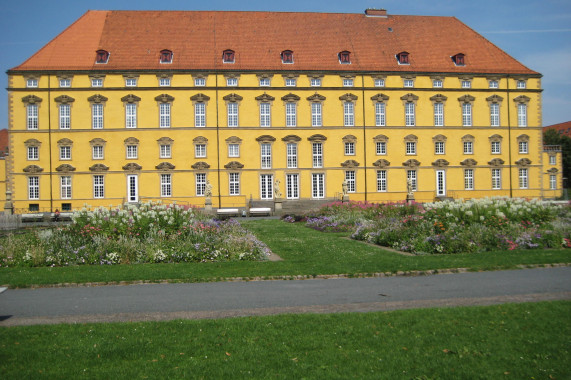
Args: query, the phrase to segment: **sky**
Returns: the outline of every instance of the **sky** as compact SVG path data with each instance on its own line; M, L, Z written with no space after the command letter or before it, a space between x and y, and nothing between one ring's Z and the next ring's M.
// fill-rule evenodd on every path
M222 10L345 13L361 13L368 8L385 8L389 14L405 15L454 16L532 70L542 73L543 101L543 125L546 126L571 120L571 0L489 0L469 1L447 0L325 0L290 0L286 1L250 0L210 0L206 1L188 0L59 0L55 2L43 0L14 1L2 0L0 19L0 67L2 73L0 77L0 129L8 128L7 85L6 71L21 64L90 9L99 10Z

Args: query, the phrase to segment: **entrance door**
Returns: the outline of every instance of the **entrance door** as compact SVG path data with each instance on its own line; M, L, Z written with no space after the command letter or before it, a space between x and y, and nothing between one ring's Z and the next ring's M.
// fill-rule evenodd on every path
M127 178L127 188L128 202L138 202L138 176L136 175L128 175Z
M446 178L445 171L443 170L437 170L436 173L436 191L437 197L441 197L446 196Z

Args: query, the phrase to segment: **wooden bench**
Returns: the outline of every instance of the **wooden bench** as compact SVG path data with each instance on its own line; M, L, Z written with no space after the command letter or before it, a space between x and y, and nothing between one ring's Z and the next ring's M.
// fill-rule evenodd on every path
M221 209L217 209L217 216L221 218L226 218L234 216L239 216L239 210L236 208L223 208Z
M271 214L271 208L267 207L261 207L257 208L250 208L249 211L249 216L258 216L265 215L270 216Z
M26 214L21 214L21 221L24 222L39 222L43 221L43 213L28 213Z

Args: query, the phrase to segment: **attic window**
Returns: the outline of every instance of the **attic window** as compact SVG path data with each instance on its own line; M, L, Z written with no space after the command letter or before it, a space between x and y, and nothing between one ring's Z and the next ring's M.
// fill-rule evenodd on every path
M396 56L398 63L402 65L406 65L410 64L409 57L409 53L405 51L397 54Z
M225 50L223 53L223 63L234 63L235 61L235 52L232 50Z
M456 66L465 66L465 56L463 53L459 53L451 57L453 61Z
M166 50L161 50L160 55L160 63L172 63L173 57L173 52L169 50L165 49Z
M108 63L109 57L109 52L105 50L97 50L96 53L96 63L99 64L104 64Z
M292 64L293 62L293 51L289 50L284 50L281 54L282 63L287 64Z
M339 62L342 64L349 64L351 63L350 56L350 52L348 51L343 51L338 54Z

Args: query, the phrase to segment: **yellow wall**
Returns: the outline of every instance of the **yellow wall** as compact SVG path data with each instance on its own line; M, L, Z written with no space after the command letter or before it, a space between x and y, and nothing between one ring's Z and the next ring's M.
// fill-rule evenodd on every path
M11 157L11 187L16 211L21 212L33 204L39 204L41 211L59 208L65 203L71 203L73 208L89 205L114 205L126 201L128 172L122 167L132 161L143 167L138 173L140 200L160 198L160 172L155 166L163 162L172 163L172 200L203 206L205 198L195 193L195 173L205 173L213 186L213 207L245 206L249 198L260 200L260 174L270 174L281 181L280 191L286 198L285 173L297 173L300 177L300 199L312 199L311 175L316 172L325 174L325 199L339 197L346 170L356 170L356 192L350 194L350 199L380 202L405 200L406 194L406 167L402 164L410 159L418 160L418 189L415 195L417 201L434 201L436 194L436 170L446 170L446 196L458 198L476 198L499 195L552 198L561 192L560 180L556 191L549 191L547 159L542 147L540 79L533 77L527 78L527 89L515 91L516 79L503 77L499 82L499 89L489 89L487 77L473 77L471 89L462 88L458 76L445 76L443 88L433 88L429 74L414 77L414 88L404 88L401 74L387 74L385 88L375 87L372 75L355 75L354 87L344 87L340 73L324 73L321 87L310 87L309 77L303 73L297 77L297 87L286 87L282 73L273 73L270 87L260 87L256 74L240 73L237 87L227 87L224 75L208 73L206 87L195 87L191 73L173 74L171 87L159 87L156 73L139 73L137 88L126 88L123 74L106 74L103 88L92 88L87 74L73 74L72 88L59 88L57 76L42 73L37 89L26 88L23 75L11 75L9 92L10 128L13 150ZM108 98L104 107L104 130L91 130L91 105L86 98L98 93ZM39 130L26 131L26 105L21 101L27 94L42 98L39 108ZM71 130L60 130L58 126L58 105L54 99L61 95L67 95L75 99L71 106ZM121 98L131 93L141 98L137 108L138 128L125 129L125 108ZM29 200L27 190L28 173L23 170L29 165L40 165L40 200ZM165 93L173 97L170 128L159 128L159 108L155 97ZM72 176L72 200L61 200L59 185L61 173L55 170L60 164L71 164L76 170L63 174ZM194 108L190 98L199 93L208 96L205 128L194 127ZM281 98L291 92L300 97L297 107L297 127L285 127L285 105ZM239 128L228 127L225 96L233 93L243 98L239 103ZM281 139L289 135L298 135L298 169L286 169L286 143ZM272 169L260 169L260 143L255 139L264 135L272 135ZM275 98L271 103L271 128L260 128L258 96L265 93ZM380 93L389 96L386 108L386 127L376 127L372 96ZM306 98L316 93L326 97L322 107L323 127L311 127L311 104ZM343 127L343 103L339 97L349 93L355 95L355 127ZM324 135L323 168L312 169L312 143L307 139L316 134ZM434 127L431 96L445 94L445 127ZM462 111L458 98L467 94L473 96L473 127L461 127ZM416 95L416 126L405 126L404 102L399 98L410 93ZM486 98L494 94L503 97L500 108L501 127L490 127L490 111ZM377 192L375 160L387 159L388 188L386 192ZM491 190L491 166L487 163L494 158L502 158L502 189ZM514 99L521 95L529 97L527 127L517 127L517 105ZM464 167L461 162L469 158L474 159L474 190L464 190ZM517 160L528 157L529 187L519 190ZM34 138L41 142L39 160L29 162L24 141ZM105 199L93 199L93 174L105 175ZM157 140L164 136L174 140L171 159L160 158ZM90 140L96 138L106 139L103 160L92 160ZM71 160L60 160L57 141L65 137L73 141ZM232 136L241 138L240 157L228 158L226 139ZM127 159L124 140L130 137L139 139L138 159ZM195 158L193 140L200 135L208 140L206 158ZM240 172L240 195L229 196L228 172ZM388 136L387 155L376 155L373 137L382 134ZM348 135L356 136L355 155L345 156L342 138ZM446 136L445 155L435 155L433 139L438 133ZM404 138L412 134L418 138L416 155L406 155ZM502 135L501 154L492 154L489 138L493 134ZM464 155L462 139L466 135L474 136L474 154ZM519 154L517 138L524 134L529 136L528 154ZM110 170L95 174L88 169L96 163L106 164ZM242 169L224 169L231 160L245 165ZM439 159L447 159L448 165L438 169L432 163ZM341 167L346 160L355 160L359 165L354 168ZM206 162L210 167L205 170L192 169L197 162ZM561 174L561 158L556 166Z

